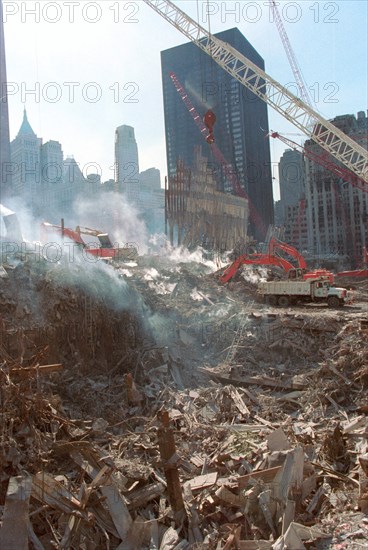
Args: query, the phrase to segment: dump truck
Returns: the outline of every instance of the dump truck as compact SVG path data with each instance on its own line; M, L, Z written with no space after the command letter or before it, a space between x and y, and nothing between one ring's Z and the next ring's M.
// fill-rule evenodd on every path
M329 307L334 308L343 306L349 299L348 293L346 289L332 286L328 277L320 277L315 279L303 280L270 281L258 283L258 294L262 301L271 305L277 305L282 307L286 307L297 304L298 302L307 303L315 302L316 303L327 303Z

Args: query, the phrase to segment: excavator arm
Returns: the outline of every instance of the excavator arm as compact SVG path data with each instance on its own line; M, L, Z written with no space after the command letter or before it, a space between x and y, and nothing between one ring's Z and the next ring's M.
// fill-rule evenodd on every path
M296 249L290 245L277 240L273 237L270 241L269 246L269 254L274 255L277 250L281 250L285 252L292 257L296 259L298 263L298 267L302 269L307 269L307 265L305 260L301 253Z
M223 273L220 278L220 283L226 283L235 275L239 268L243 265L253 265L276 266L282 268L286 273L295 268L291 263L284 259L278 256L274 256L269 254L255 254L250 256L246 255L239 256L234 262L227 267Z
M323 269L312 271L308 271L307 264L304 258L300 252L292 246L277 240L274 237L270 240L267 254L242 255L235 259L233 263L228 266L220 277L220 283L227 283L236 273L242 265L253 265L276 266L282 268L290 279L304 278L304 280L316 278L321 278L328 279L333 285L334 279L333 273ZM277 250L282 250L295 259L298 263L297 267L283 257L277 254Z
M41 231L46 239L50 233L56 234L60 236L65 236L84 248L86 247L86 245L78 232L72 230L68 228L64 228L60 226L48 223L49 222L43 222L41 225Z

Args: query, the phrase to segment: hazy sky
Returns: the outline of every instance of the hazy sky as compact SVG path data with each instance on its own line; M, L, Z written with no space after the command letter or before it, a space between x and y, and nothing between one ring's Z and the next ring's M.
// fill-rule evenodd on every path
M8 77L11 139L16 136L22 120L24 104L27 109L29 121L37 135L45 141L52 139L62 142L64 155L73 155L85 173L96 172L96 165L101 167L103 181L113 177L114 147L114 132L117 125L127 124L134 127L139 151L140 171L154 166L161 170L162 181L166 173L166 165L160 51L187 42L186 38L142 1L117 0L37 1L3 0ZM366 0L298 1L279 0L279 9L292 46L320 113L327 118L368 109L367 50L368 5ZM210 29L213 33L237 26L265 60L267 73L285 86L292 83L294 78L275 24L272 20L268 0L218 1L175 1L180 8L209 29L207 11L211 12ZM270 128L286 134L299 131L269 108ZM282 143L271 140L271 156L275 167L285 147ZM291 134L290 139L300 142L303 137ZM277 168L273 174L278 179Z

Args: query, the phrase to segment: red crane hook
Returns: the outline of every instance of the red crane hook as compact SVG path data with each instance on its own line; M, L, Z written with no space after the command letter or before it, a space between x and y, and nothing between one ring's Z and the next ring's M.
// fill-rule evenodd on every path
M209 134L206 139L207 143L211 144L215 142L213 131L213 127L216 121L216 116L214 112L210 109L206 113L204 117L204 123L208 129L209 130Z

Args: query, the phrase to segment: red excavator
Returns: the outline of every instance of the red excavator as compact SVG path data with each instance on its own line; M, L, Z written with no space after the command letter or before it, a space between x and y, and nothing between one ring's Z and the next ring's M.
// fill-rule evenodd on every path
M69 238L88 253L106 260L110 259L127 261L134 260L138 257L138 250L134 243L128 243L123 247L115 247L108 234L91 228L77 226L75 230L61 226L45 222L41 224L41 240L45 241L49 239L50 234L55 234ZM81 236L83 234L93 236L98 239L100 246L92 247L85 242Z
M308 271L306 262L303 256L292 246L282 242L273 237L269 243L267 254L258 254L258 253L240 256L234 260L234 262L227 267L220 278L220 282L225 283L231 279L242 265L259 265L280 267L287 273L288 279L301 279L305 280L313 278L322 278L329 281L332 285L334 281L334 274L326 270L322 270ZM277 250L281 250L297 260L298 266L296 267L288 260L278 254Z
M364 268L355 270L338 272L337 275L338 277L347 278L356 278L361 279L368 278L368 252L366 247L364 247L363 250L363 267Z

